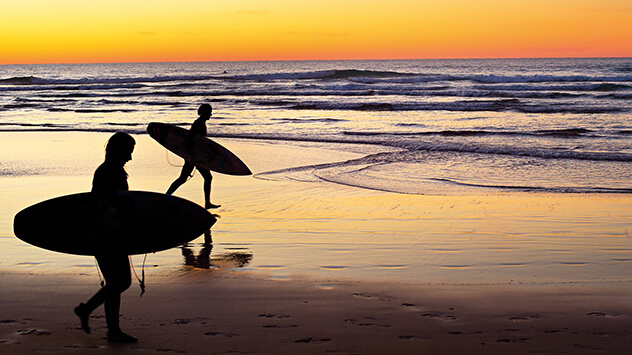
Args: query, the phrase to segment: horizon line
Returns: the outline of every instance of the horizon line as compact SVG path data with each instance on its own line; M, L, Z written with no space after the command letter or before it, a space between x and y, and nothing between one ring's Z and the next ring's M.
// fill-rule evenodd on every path
M544 59L632 59L632 56L579 56L575 57L569 56L561 56L559 57L463 57L441 58L397 58L381 59L377 58L369 59L271 59L249 60L184 60L162 61L131 61L127 62L123 61L99 62L52 62L30 63L0 63L0 66L23 65L70 65L93 64L151 64L174 63L221 63L250 62L305 62L344 61L406 61L429 60L511 60Z

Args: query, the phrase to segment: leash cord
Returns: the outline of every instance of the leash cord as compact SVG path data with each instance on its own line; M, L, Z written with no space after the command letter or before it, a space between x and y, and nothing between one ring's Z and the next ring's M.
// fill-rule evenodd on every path
M171 166L174 167L182 168L185 165L177 165L170 162L169 157L169 152L166 148L165 150L167 163ZM195 168L190 176L189 174L189 176L186 181L189 181L195 174Z
M168 164L174 167L180 167L180 168L184 166L185 165L177 165L170 162L169 157L169 152L166 148L165 151L166 155L166 159L168 163Z
M129 257L131 267L133 272L135 276L139 282L141 290L140 296L142 297L142 296L145 292L145 265L147 254L145 254L142 266L142 279L138 277L133 264L131 254Z
M105 286L105 282L102 277L101 274L100 269L97 261L95 256L95 265L100 282L101 287L103 287Z

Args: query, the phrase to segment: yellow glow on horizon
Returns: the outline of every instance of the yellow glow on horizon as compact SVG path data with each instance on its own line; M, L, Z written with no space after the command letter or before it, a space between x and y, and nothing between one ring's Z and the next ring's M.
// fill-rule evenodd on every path
M258 0L136 0L132 1L42 0L4 1L0 6L0 64L27 63L127 62L249 60L458 58L505 57L557 57L632 56L632 4L627 0L480 0L395 0L389 1L363 0L307 0L303 1L277 0L262 1Z

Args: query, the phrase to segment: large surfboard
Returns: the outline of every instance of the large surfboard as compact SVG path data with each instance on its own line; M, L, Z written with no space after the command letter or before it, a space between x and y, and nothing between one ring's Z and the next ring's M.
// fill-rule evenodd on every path
M151 137L172 152L195 165L201 167L217 172L230 175L252 175L251 171L237 156L221 145L203 136L195 136L191 152L186 147L186 141L189 131L173 125L161 123L153 122L148 125L147 130Z
M96 198L90 192L63 196L44 201L23 209L14 217L14 233L19 239L41 248L58 252L82 255L96 255L100 253L115 252L131 255L155 252L172 248L194 239L203 234L216 222L216 218L202 207L190 201L174 196L151 192L139 191L120 191L113 201L106 202Z

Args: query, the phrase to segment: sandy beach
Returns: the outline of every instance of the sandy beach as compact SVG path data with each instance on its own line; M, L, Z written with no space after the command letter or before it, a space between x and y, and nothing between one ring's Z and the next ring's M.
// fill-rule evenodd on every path
M1 335L3 354L18 354L35 352L52 353L140 353L277 354L419 354L577 354L586 353L629 354L632 335L631 329L629 283L620 284L476 286L422 286L376 283L332 282L327 289L312 280L276 281L259 279L255 276L218 272L194 271L176 278L152 278L148 284L148 291L141 299L137 286L129 290L123 296L122 326L141 340L136 345L112 345L104 342L105 323L102 312L96 312L92 319L93 335L82 333L72 311L73 302L90 293L96 286L92 277L34 275L3 273Z
M93 334L84 334L72 309L100 287L93 258L52 253L23 243L13 236L12 221L16 212L32 204L56 196L89 190L93 171L103 159L103 144L110 134L73 132L0 133L1 184L0 233L0 350L3 354L42 353L343 354L628 354L632 348L632 296L630 226L632 199L626 194L549 194L508 193L483 195L405 195L357 188L320 181L310 174L262 174L279 169L353 159L366 154L368 147L227 139L219 141L241 157L259 178L214 175L213 198L222 217L213 229L213 250L207 259L185 265L184 250L174 249L147 256L147 291L141 298L137 282L122 296L121 327L141 340L135 345L109 345L105 340L105 322L101 308L91 318ZM178 174L180 161L145 135L138 135L136 151L128 167L130 189L163 192ZM201 204L202 178L196 175L175 194ZM196 256L202 247L202 238L190 243L191 252ZM143 257L133 258L138 272Z

